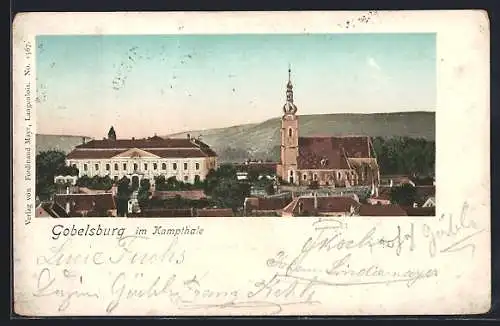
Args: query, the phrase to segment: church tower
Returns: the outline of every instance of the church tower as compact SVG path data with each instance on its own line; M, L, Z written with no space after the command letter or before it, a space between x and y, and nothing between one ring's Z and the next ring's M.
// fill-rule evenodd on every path
M281 163L277 173L286 182L294 184L298 184L299 178L297 171L297 161L299 150L298 146L299 132L298 117L296 114L297 108L293 100L293 86L291 80L291 70L289 66L288 72L289 76L286 91L286 101L283 107L283 115L281 121Z

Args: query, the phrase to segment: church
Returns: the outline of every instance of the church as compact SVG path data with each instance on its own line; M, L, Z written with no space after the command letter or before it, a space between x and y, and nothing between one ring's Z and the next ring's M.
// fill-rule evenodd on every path
M320 186L344 187L357 186L365 186L378 187L380 180L380 174L376 156L370 136L339 136L317 137L300 137L298 109L293 100L293 86L291 80L291 70L289 69L289 76L286 88L286 102L283 107L283 115L281 119L281 137L280 162L277 166L277 176L286 183L303 186L307 186L316 183Z

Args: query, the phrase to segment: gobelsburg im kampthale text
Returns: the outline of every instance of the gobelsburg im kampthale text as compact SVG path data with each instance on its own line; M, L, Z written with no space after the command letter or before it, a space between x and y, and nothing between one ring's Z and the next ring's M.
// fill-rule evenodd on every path
M80 227L75 225L67 226L57 224L52 229L52 239L56 240L62 237L110 236L111 237L116 237L120 238L124 236L126 228L122 227L104 227L99 224L97 226L91 226L90 224ZM190 235L203 235L204 229L199 226L193 227L188 225L181 228L167 228L156 225L150 234L146 229L143 229L138 227L135 234L141 236L154 235L152 236L161 235L173 236Z

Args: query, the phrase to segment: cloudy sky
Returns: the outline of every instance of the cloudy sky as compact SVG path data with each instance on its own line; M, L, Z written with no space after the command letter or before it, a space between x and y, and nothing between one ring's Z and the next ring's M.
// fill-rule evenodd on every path
M291 63L295 102L298 107L298 114L391 112L402 111L434 111L436 100L436 77L435 34L356 34L240 35L117 35L37 36L37 115L38 133L84 135L101 138L106 135L110 126L114 125L119 138L143 137L155 134L162 135L189 130L223 127L240 124L260 122L280 115L285 99L285 87L288 76L287 67Z

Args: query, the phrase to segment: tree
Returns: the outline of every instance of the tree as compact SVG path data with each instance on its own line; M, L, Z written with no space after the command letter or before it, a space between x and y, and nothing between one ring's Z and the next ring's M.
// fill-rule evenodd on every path
M142 210L143 209L148 206L149 201L151 194L150 190L151 186L149 179L142 179L140 183L140 185L137 198L140 206Z
M219 206L226 208L231 208L235 211L242 206L244 199L249 196L250 192L250 185L246 184L240 183L236 180L228 178L223 178L217 184L212 192L212 199L216 201Z
M54 182L54 178L65 166L65 156L64 152L53 150L39 152L36 157L36 187L35 191L37 196L39 196L41 200L49 199L51 195L55 193L56 189Z
M247 177L250 182L255 182L259 180L259 178L260 174L258 170L254 169L249 169Z
M274 195L275 193L275 188L274 183L271 182L269 183L265 186L266 193L269 195Z
M390 197L391 203L400 204L398 205L405 206L412 206L415 201L416 195L416 191L415 187L410 184L406 183L400 186L396 187L395 187L391 190Z
M117 215L119 216L123 216L127 213L128 207L128 201L132 192L132 191L130 187L130 179L124 176L123 178L118 181L116 198L117 200Z

